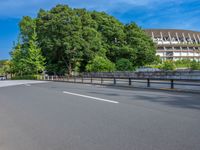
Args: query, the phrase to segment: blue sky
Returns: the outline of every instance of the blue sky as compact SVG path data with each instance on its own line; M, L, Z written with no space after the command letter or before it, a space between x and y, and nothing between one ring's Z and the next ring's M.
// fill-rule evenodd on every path
M124 23L135 22L143 28L171 28L184 29L195 30L200 31L200 0L137 0L27 0L0 0L0 59L5 59L9 58L9 52L11 49L14 41L16 41L18 33L18 23L21 18L26 15L30 16L35 17L37 13L40 8L47 9L51 8L57 4L67 4L72 7L77 8L85 8L91 10L104 11L114 16Z

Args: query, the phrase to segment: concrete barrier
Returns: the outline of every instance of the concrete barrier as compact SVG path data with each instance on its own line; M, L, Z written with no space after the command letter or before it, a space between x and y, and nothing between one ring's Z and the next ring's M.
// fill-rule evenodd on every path
M124 78L141 79L147 79L170 80L172 79L177 80L200 80L200 71L158 71L154 72L109 72L91 73L83 73L83 77L103 78Z

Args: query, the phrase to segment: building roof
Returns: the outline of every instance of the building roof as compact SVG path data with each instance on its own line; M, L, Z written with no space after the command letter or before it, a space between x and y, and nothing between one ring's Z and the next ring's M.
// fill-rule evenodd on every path
M155 37L159 37L161 36L161 32L164 37L167 36L168 38L169 34L169 32L172 37L176 37L176 34L180 37L184 36L182 35L183 33L185 37L189 37L188 33L189 35L190 33L190 35L193 39L193 35L197 36L197 34L200 38L200 32L198 31L185 30L173 29L145 29L145 31L148 35L152 36L152 31L153 33L153 34Z

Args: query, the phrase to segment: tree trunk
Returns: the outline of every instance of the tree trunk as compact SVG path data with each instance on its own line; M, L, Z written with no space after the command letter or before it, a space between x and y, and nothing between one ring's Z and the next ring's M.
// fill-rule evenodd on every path
M68 75L71 76L72 74L72 68L71 63L69 63L68 68Z

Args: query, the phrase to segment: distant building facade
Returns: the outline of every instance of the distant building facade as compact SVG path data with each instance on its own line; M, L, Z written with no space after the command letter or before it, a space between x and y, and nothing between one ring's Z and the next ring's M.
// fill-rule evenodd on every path
M183 59L188 59L193 60L200 61L200 32L186 30L166 29L146 29L145 31L153 40L156 44L157 48L157 55L159 55L160 56L162 60L173 60L175 61Z

